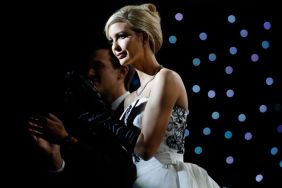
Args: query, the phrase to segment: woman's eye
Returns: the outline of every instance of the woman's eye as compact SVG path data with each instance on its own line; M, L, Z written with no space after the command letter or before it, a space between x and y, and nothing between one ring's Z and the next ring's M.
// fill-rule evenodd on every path
M125 34L121 34L120 33L119 38L123 39L127 37L126 36Z

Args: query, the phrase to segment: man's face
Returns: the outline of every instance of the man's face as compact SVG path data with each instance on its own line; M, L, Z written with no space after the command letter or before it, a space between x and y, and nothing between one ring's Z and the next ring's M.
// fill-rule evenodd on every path
M91 66L88 71L88 75L89 79L93 82L94 85L101 94L103 96L110 95L110 92L113 92L116 85L117 85L118 75L119 69L114 69L112 65L111 58L109 50L105 49L100 49L95 52L91 64Z

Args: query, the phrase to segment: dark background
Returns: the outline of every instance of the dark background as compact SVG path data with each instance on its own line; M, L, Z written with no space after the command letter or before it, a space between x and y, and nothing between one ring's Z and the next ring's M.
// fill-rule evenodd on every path
M278 51L281 39L278 29L280 22L275 5L271 0L263 3L251 2L222 3L214 1L154 1L148 1L156 4L161 16L164 39L163 47L157 55L159 63L178 72L182 77L186 87L189 99L189 105L188 128L189 134L186 138L186 148L185 161L195 163L205 168L214 179L223 187L269 187L274 184L281 186L282 169L281 164L281 133L277 129L282 123L282 99L281 58ZM7 56L4 71L10 75L3 77L3 93L8 96L4 98L5 106L9 120L6 127L13 128L3 135L9 138L3 143L9 148L3 151L8 158L6 174L17 182L29 185L35 184L35 180L40 180L44 168L42 158L26 131L26 117L33 112L46 112L61 113L62 96L65 72L86 63L95 43L103 37L103 26L109 16L117 9L126 4L133 4L146 1L115 1L105 0L97 4L69 3L16 3L3 6L4 11L3 34L6 47L3 53ZM224 74L224 68L229 65L233 67L234 73L230 75ZM200 41L198 34L205 31L208 35L207 41ZM272 23L271 30L263 30L263 24L266 20ZM262 40L269 40L270 48L264 50L261 46ZM249 56L256 52L260 58L258 62L252 62ZM209 62L208 57L209 53L214 53L218 56L215 62ZM228 50L232 46L236 46L238 51L237 55L230 55ZM274 84L270 86L265 85L265 79L269 76L274 79ZM231 98L226 97L226 90L232 88L236 94ZM207 97L207 92L212 89L216 91L216 97L212 99ZM232 24L228 23L227 18L231 14L236 16L236 22ZM241 29L248 29L248 36L243 39L239 33ZM261 104L267 105L268 109L265 113L260 113L258 109ZM219 112L221 117L217 120L213 120L210 115L215 111ZM178 38L176 44L169 44L169 38L172 34ZM251 132L253 136L252 140L246 141L243 136L247 132ZM192 62L195 57L201 58L200 66L194 66ZM180 11L184 17L182 21L176 21L174 17ZM239 122L237 118L242 112L247 118L245 122ZM206 126L211 129L211 135L205 135L201 132ZM196 84L202 88L199 93L192 92L192 87ZM232 131L232 136L229 140L223 136L226 131ZM229 155L235 159L233 164L227 164L226 159ZM198 145L204 150L198 155L193 151ZM259 174L263 175L262 182L256 182L255 177ZM278 150L277 154L271 156L271 150L275 146ZM133 84L132 88L136 88L138 84Z

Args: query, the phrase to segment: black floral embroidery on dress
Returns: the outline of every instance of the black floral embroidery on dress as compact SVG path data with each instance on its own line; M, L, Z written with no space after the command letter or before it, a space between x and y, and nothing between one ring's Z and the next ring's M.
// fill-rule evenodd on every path
M177 151L177 153L179 153L183 154L184 152L184 131L186 127L186 121L188 113L185 109L180 108L179 106L175 106L171 114L168 126L165 137L166 143L169 147L169 148L176 149Z
M166 132L163 142L163 144L167 145L170 148L176 150L177 154L178 153L184 154L184 131L186 127L186 121L188 113L188 111L178 106L175 106L172 111ZM141 127L141 122L136 119L141 117L138 116L141 115L142 117L142 113L147 103L147 101L139 101L139 98L138 100L131 104L126 110L121 120L124 121L127 126L132 126L134 121L135 122L139 122ZM134 153L133 156L135 162L138 162L142 159Z

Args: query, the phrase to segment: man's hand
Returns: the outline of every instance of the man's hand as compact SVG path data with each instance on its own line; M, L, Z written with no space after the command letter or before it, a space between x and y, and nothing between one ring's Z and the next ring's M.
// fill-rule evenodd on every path
M39 142L42 147L47 147L46 142L43 141L47 141L53 144L60 144L63 140L64 138L68 136L68 134L65 128L63 123L59 118L54 115L50 113L46 116L34 116L30 117L29 122L29 132L34 136L37 138L37 142ZM39 140L37 137L41 138Z

